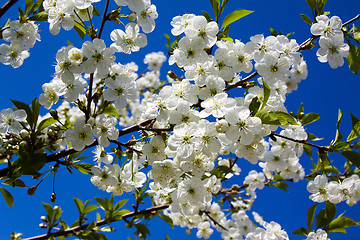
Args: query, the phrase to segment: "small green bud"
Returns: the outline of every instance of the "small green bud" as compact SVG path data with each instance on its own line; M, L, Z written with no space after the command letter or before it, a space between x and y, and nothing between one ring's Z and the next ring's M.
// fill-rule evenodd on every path
M55 120L59 120L59 118L57 110L52 110L54 109L50 110L50 114Z
M38 187L34 186L32 187L27 190L27 194L29 195L33 195L37 189L37 188Z

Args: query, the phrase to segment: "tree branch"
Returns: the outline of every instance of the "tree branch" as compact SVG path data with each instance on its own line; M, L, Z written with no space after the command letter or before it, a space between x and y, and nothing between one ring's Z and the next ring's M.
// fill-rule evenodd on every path
M5 14L8 9L9 11L9 7L10 8L17 2L19 1L17 0L9 0L8 2L3 5L0 9L0 18Z
M60 230L56 232L52 233L49 233L24 239L22 240L44 240L49 238L52 237L66 236L71 234L75 234L80 231L85 229L91 224L85 224L83 225L71 228L64 230ZM151 213L155 211L162 210L168 208L169 206L170 205L167 204L163 205L152 207L142 210L125 214L122 216L122 220L124 220L128 218L147 213ZM109 221L108 219L104 219L96 222L96 226L93 230L95 231L97 227L99 227L119 220L113 220Z
M276 137L274 136L282 138L295 142L308 145L312 147L314 147L318 149L320 151L333 151L327 146L321 146L313 144L305 140L299 140L284 136L274 132L273 132L268 136Z

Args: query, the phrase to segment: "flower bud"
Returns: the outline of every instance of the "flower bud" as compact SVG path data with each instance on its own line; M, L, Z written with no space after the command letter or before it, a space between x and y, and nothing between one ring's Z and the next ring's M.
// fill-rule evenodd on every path
M218 133L225 133L227 130L229 126L226 120L224 119L219 120L218 122L216 122L215 126Z
M41 218L40 219L44 222L48 222L48 220L46 216L41 216Z
M53 204L56 200L56 195L57 194L53 193L52 192L50 200Z
M51 111L50 109L50 115L56 120L60 119L59 118L58 113L57 111L52 109Z
M22 138L24 139L28 137L29 136L29 132L27 131L28 130L22 129L19 134L21 137Z
M45 225L47 224L41 223L39 225L40 228L47 228L49 226Z
M135 12L131 12L128 16L129 21L134 22L136 20L136 16Z

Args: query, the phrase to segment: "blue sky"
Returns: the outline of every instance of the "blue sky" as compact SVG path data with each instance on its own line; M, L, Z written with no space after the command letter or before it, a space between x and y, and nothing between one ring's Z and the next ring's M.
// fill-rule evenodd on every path
M341 68L333 70L328 65L318 62L315 54L316 50L311 50L303 53L304 57L308 64L309 75L307 79L301 82L298 89L288 96L286 106L289 111L296 111L302 102L306 112L312 112L321 113L320 121L307 126L308 131L326 139L318 143L322 145L328 145L335 135L338 108L344 112L342 132L346 135L350 132L351 121L350 111L356 116L360 117L360 110L357 104L360 93L360 77L350 72L346 64ZM58 36L52 36L48 31L48 23L39 25L42 42L37 42L34 48L30 50L30 56L20 68L14 69L8 66L0 65L2 92L0 96L0 109L12 107L11 99L30 103L33 98L39 96L42 92L41 87L45 82L49 82L54 72L55 53L69 40L77 47L81 48L81 40L76 34L62 30ZM256 11L230 26L230 37L247 42L252 35L259 34L270 35L269 27L286 33L295 32L293 36L300 44L310 36L310 26L301 20L300 14L310 15L310 10L305 0L290 1L286 0L275 0L271 1L261 0L248 1L230 0L224 12L224 16L238 8ZM277 189L268 189L258 192L258 197L252 209L263 216L265 221L277 221L289 234L291 239L304 239L289 233L300 227L306 227L306 210L313 204L308 198L309 194L306 190L306 181L296 184L290 184L291 188L288 193ZM37 227L40 222L40 216L45 214L41 202L50 202L50 196L52 189L52 177L40 185L39 189L34 196L26 196L26 189L9 189L15 197L15 203L13 209L9 208L0 197L0 203L2 215L0 222L0 239L9 239L10 233L16 231L24 233L25 237L46 233ZM126 63L132 61L138 63L140 72L147 67L142 62L145 54L155 51L166 51L164 33L170 34L170 21L174 16L186 13L201 14L202 9L212 15L212 10L208 0L175 0L171 1L153 0L159 14L154 32L148 34L148 46L141 51L130 56L123 54L117 54L117 62ZM62 206L64 219L70 222L76 221L77 211L72 198L77 197L84 201L97 196L110 196L94 187L90 182L89 175L83 175L76 172L70 176L65 169L60 168L56 181L57 204ZM357 0L346 0L340 1L329 0L325 10L330 11L330 15L337 15L345 22L358 14L360 9ZM194 233L190 235L185 235L185 230L178 227L173 230L160 219L150 225L151 235L150 239L165 239L165 233L172 239L197 239ZM345 215L352 216L355 220L360 221L360 205L349 207L343 203L338 205L338 214L346 211ZM109 239L122 239L131 234L133 230L127 230L122 221L111 225L119 231L109 235ZM349 236L339 234L331 235L332 239L357 239L360 233L359 228L348 228ZM246 160L239 162L239 166L243 169L242 174L236 181L241 185L246 173L252 166ZM23 1L19 2L0 21L1 26L6 19L15 17L17 7L24 5ZM109 34L116 25L110 24L105 26L103 37L109 43ZM344 158L330 157L338 167L345 163ZM304 167L311 167L311 160L305 157L301 161ZM172 68L164 67L163 74ZM220 235L215 235L210 239L218 239ZM28 178L29 186L33 180ZM125 207L131 209L129 202ZM101 13L103 7L98 7Z

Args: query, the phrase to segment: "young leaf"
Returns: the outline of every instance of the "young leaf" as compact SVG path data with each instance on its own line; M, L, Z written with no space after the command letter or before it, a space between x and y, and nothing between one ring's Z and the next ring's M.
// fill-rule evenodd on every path
M261 107L262 110L265 107L270 95L271 91L270 87L268 85L265 81L266 80L262 80L263 86L264 96L263 101Z
M92 174L91 169L94 166L91 164L82 162L82 163L73 164L72 166L79 171L84 174Z
M306 1L308 4L311 10L314 10L316 8L316 4L317 0L306 0Z
M1 187L0 186L0 191L4 199L8 205L8 206L12 208L14 203L14 198L10 192L5 189Z
M48 217L48 218L52 220L54 216L54 210L52 206L46 203L42 203L47 213Z
M215 18L216 23L218 20L220 8L220 0L210 0L210 2L212 6L214 12Z
M339 130L343 114L343 113L339 108L338 118L337 125L336 123L337 129L335 138L335 142L333 143L336 143L340 141L341 141L342 137L343 137L340 132L340 130Z
M40 111L41 106L37 98L33 98L35 99L32 102L32 114L33 119L32 121L34 126L36 126L38 118Z
M349 151L344 151L340 153L340 154L346 158L352 163L359 168L360 168L360 154L359 152Z
M305 152L309 157L312 161L313 158L312 157L312 147L306 144L303 144L303 148Z
M25 103L21 102L22 101L11 100L14 105L15 105L17 109L22 109L26 111L27 115L27 119L26 119L30 126L31 124L32 126L32 121L33 117L32 116L32 112L30 108L30 106Z
M170 228L174 228L173 222L171 218L166 215L161 214L157 215L162 219L168 224L172 227Z
M275 187L276 187L287 192L289 191L286 189L291 187L286 183L284 182L278 182L271 185Z
M208 22L212 21L211 17L207 12L203 11L202 12L203 16L207 19Z
M34 0L25 0L25 13L27 14L34 4Z
M350 71L351 71L357 75L360 68L360 51L358 47L352 44L350 44L350 47L349 54L346 59L349 66Z
M277 30L272 29L274 28L269 27L271 35L273 36L277 36L279 34L275 31Z
M230 24L240 19L245 16L250 14L255 11L240 9L238 9L236 10L225 17L222 24L222 28L229 25Z
M312 25L312 21L308 16L304 14L300 14L301 17L304 22L310 24L308 25Z
M330 232L335 232L334 230L338 231L338 229L342 229L353 226L359 226L359 224L349 217L345 217L339 216L339 217L331 221L327 227L325 228ZM346 233L346 231L341 231L344 232Z
M315 214L315 211L317 207L318 203L316 203L310 207L307 212L307 226L309 231L312 231L312 227Z
M84 25L75 21L74 25L74 29L79 35L83 40L86 34L86 30L84 26L82 26Z
M320 114L314 113L309 113L305 115L304 116L301 120L301 122L302 126L304 126L311 123L316 121L320 118Z
M301 235L307 236L309 232L308 230L302 227L303 228L300 228L296 230L293 232L292 233L292 234Z
M29 18L29 20L36 21L38 21L47 22L48 18L48 13L44 11L40 12Z
M40 131L51 125L57 121L54 118L50 117L49 118L43 119L39 124L37 127L37 131Z
M352 130L347 138L347 141L345 142L349 143L356 139L356 138L360 136L360 120L352 114L351 113L352 121Z

